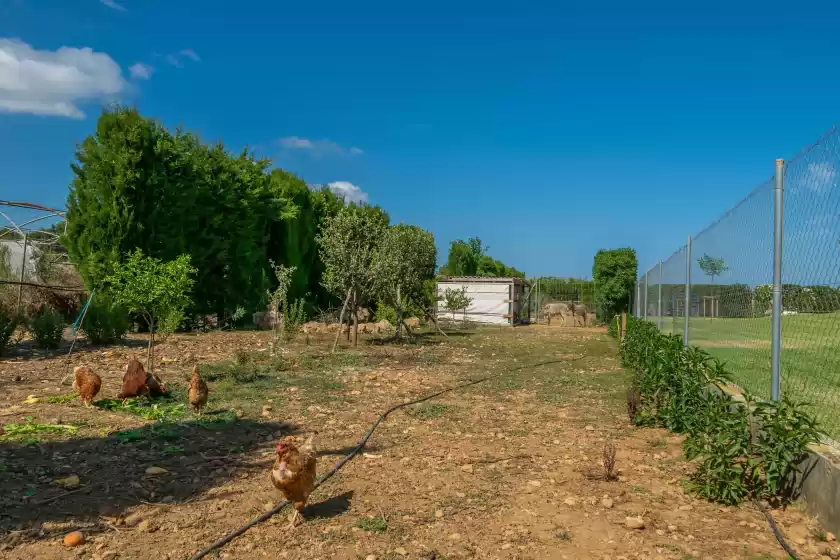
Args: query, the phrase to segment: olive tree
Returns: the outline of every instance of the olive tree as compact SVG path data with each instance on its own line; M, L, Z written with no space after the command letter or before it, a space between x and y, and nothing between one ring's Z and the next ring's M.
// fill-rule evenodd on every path
M115 264L113 273L105 278L105 284L113 302L125 308L128 312L139 314L147 322L150 334L147 352L147 368L151 371L153 367L153 349L155 334L167 335L172 333L180 324L183 319L185 310L191 303L189 295L193 287L196 270L191 264L190 255L181 255L171 261L163 262L157 259L143 254L142 250L136 249L124 262Z
M402 310L406 298L414 298L419 300L426 280L433 278L436 264L436 250L433 234L416 226L400 224L388 227L384 234L376 260L375 277L378 292L382 300L394 307L396 311L396 337L400 338L403 321Z
M324 264L322 283L327 290L343 299L343 304L340 314L339 324L343 325L345 312L349 307L356 318L354 329L354 345L357 344L358 324L358 305L361 299L371 296L375 290L376 260L387 226L387 222L380 212L369 211L368 207L344 206L336 215L326 218L317 239L320 257ZM332 348L334 352L341 332L340 327Z

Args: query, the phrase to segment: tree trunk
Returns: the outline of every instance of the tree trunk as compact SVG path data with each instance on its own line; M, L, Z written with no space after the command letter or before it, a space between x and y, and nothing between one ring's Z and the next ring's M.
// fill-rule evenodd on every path
M151 372L153 371L153 357L154 335L154 325L152 319L149 322L149 341L147 349L147 362L146 366L148 371Z
M444 337L448 338L448 336L440 327L435 317L429 312L427 310L425 314L427 319L431 320L437 329L439 333L443 335Z
M353 296L353 345L355 349L358 345L358 304L357 293L354 289Z
M332 352L335 352L341 333L343 326L344 317L350 298L352 291L348 289L347 295L345 298L340 314L339 321L339 328L338 328L332 349Z
M400 339L402 335L402 316L401 295L400 286L401 285L397 284L396 293L396 323L397 321L396 330L396 338Z

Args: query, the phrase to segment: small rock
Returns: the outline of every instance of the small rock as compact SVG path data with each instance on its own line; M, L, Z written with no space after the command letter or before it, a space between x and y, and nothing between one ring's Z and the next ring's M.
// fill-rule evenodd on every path
M577 503L577 500L574 498L570 497L565 499L563 503L566 505L574 507Z
M152 524L150 520L146 519L140 522L137 526L137 530L141 532L150 533L155 531L157 529Z
M836 540L836 536L832 533L827 531L825 535L827 543L828 542L833 542Z
M458 533L453 533L448 536L448 540L455 541L457 541L461 539L461 535Z
M74 531L66 535L63 540L63 544L67 547L73 547L81 545L85 543L85 538L84 534L79 531Z
M268 511L272 510L275 506L275 504L271 502L266 502L263 506L264 511L268 512Z
M666 532L665 531L661 529L657 529L656 532L657 535L660 536L664 536Z
M288 390L290 392L297 392L298 388L293 386L291 387L289 387Z
M365 560L378 560L377 556L370 554L372 555L367 555Z
M693 506L686 504L687 505L683 505L679 506L679 510L682 511L689 511L693 510Z
M613 500L609 498L605 498L601 500L601 502L602 506L608 509L609 509L613 508L614 504Z
M114 551L106 551L101 554L101 556L102 560L110 560L118 558L119 554L118 552Z
M394 550L395 553L401 556L407 556L408 554L407 550L405 548L399 547Z
M668 528L668 530L672 532L677 531L677 526L673 525L669 525Z
M625 527L631 529L640 530L645 528L645 524L644 520L640 517L625 517Z
M165 469L161 467L153 466L149 466L151 467L146 468L145 473L149 475L152 475L165 474L169 472Z
M501 547L502 550L507 550L511 548L512 547L511 543L504 543Z
M529 482L528 480L528 485L536 487L540 487L541 486L541 482L537 480L530 480Z
M840 559L840 551L836 550L832 550L829 555L832 560L835 560Z
M65 478L53 481L58 485L67 488L74 488L80 484L80 479L78 475L73 474Z
M367 379L371 381L374 381L379 377L375 374L371 374L367 376Z
M435 518L439 519L443 518L444 514L443 510L438 509L438 510L435 511Z
M802 537L797 537L793 540L796 544L801 546L806 544L806 539Z
M471 464L466 464L461 466L461 470L465 472L472 473L473 471L473 465Z
M594 426L590 425L587 425L585 428L586 431L593 431L595 430Z

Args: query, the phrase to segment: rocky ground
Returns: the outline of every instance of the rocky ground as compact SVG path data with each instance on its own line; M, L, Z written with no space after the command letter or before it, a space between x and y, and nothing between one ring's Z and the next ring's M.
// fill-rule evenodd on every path
M628 374L619 367L615 343L600 329L533 326L454 333L448 338L426 336L413 344L396 345L365 337L357 350L345 346L333 356L326 352L332 337L307 336L270 358L268 333L246 332L175 336L157 349L158 369L174 394L151 412L98 407L84 408L59 381L72 366L88 362L105 380L99 400L117 394L122 367L130 354L143 355L142 338L114 348L83 348L66 364L62 357L26 356L0 362L0 423L7 428L0 440L0 557L14 559L189 558L200 549L269 509L281 498L267 480L275 440L285 434L318 431L319 471L326 471L355 444L386 406L468 379L491 374L491 380L394 413L376 431L367 449L312 495L301 525L289 530L285 511L250 530L208 558L395 559L495 558L506 559L786 559L761 513L750 507L723 507L693 498L680 486L693 467L682 459L680 439L662 430L631 427L623 407ZM773 513L802 558L836 557L837 543L796 507ZM209 411L197 419L183 409L186 378L196 362L211 380ZM603 455L615 448L615 480L603 476ZM68 548L62 540L75 529L84 534L84 543ZM35 428L22 435L8 426L71 426L57 429Z

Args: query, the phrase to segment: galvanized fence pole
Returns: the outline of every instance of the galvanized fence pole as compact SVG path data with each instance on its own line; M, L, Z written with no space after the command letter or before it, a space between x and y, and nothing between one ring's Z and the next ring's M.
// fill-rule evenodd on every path
M645 320L647 319L647 314L648 292L648 273L646 272L644 279L644 292L643 303L644 309L643 307L642 315Z
M26 265L27 254L28 234L24 234L23 245L23 253L19 278L17 301L17 308L16 310L17 316L21 316L23 283L25 279Z
M660 258L659 263L659 271L658 294L657 317L657 326L660 331L662 328L662 262Z
M772 365L771 374L771 397L776 402L780 397L781 322L782 314L782 278L784 214L784 159L777 159L775 163L774 202L774 237L773 260L772 313L772 324L771 361Z
M638 318L641 314L640 313L640 283L637 279L636 286L636 294L635 303L634 308L635 306L635 311L634 316Z
M692 239L690 235L688 237L686 251L686 277L685 286L684 309L684 347L688 349L689 341L689 326L690 304L691 272L691 253Z

